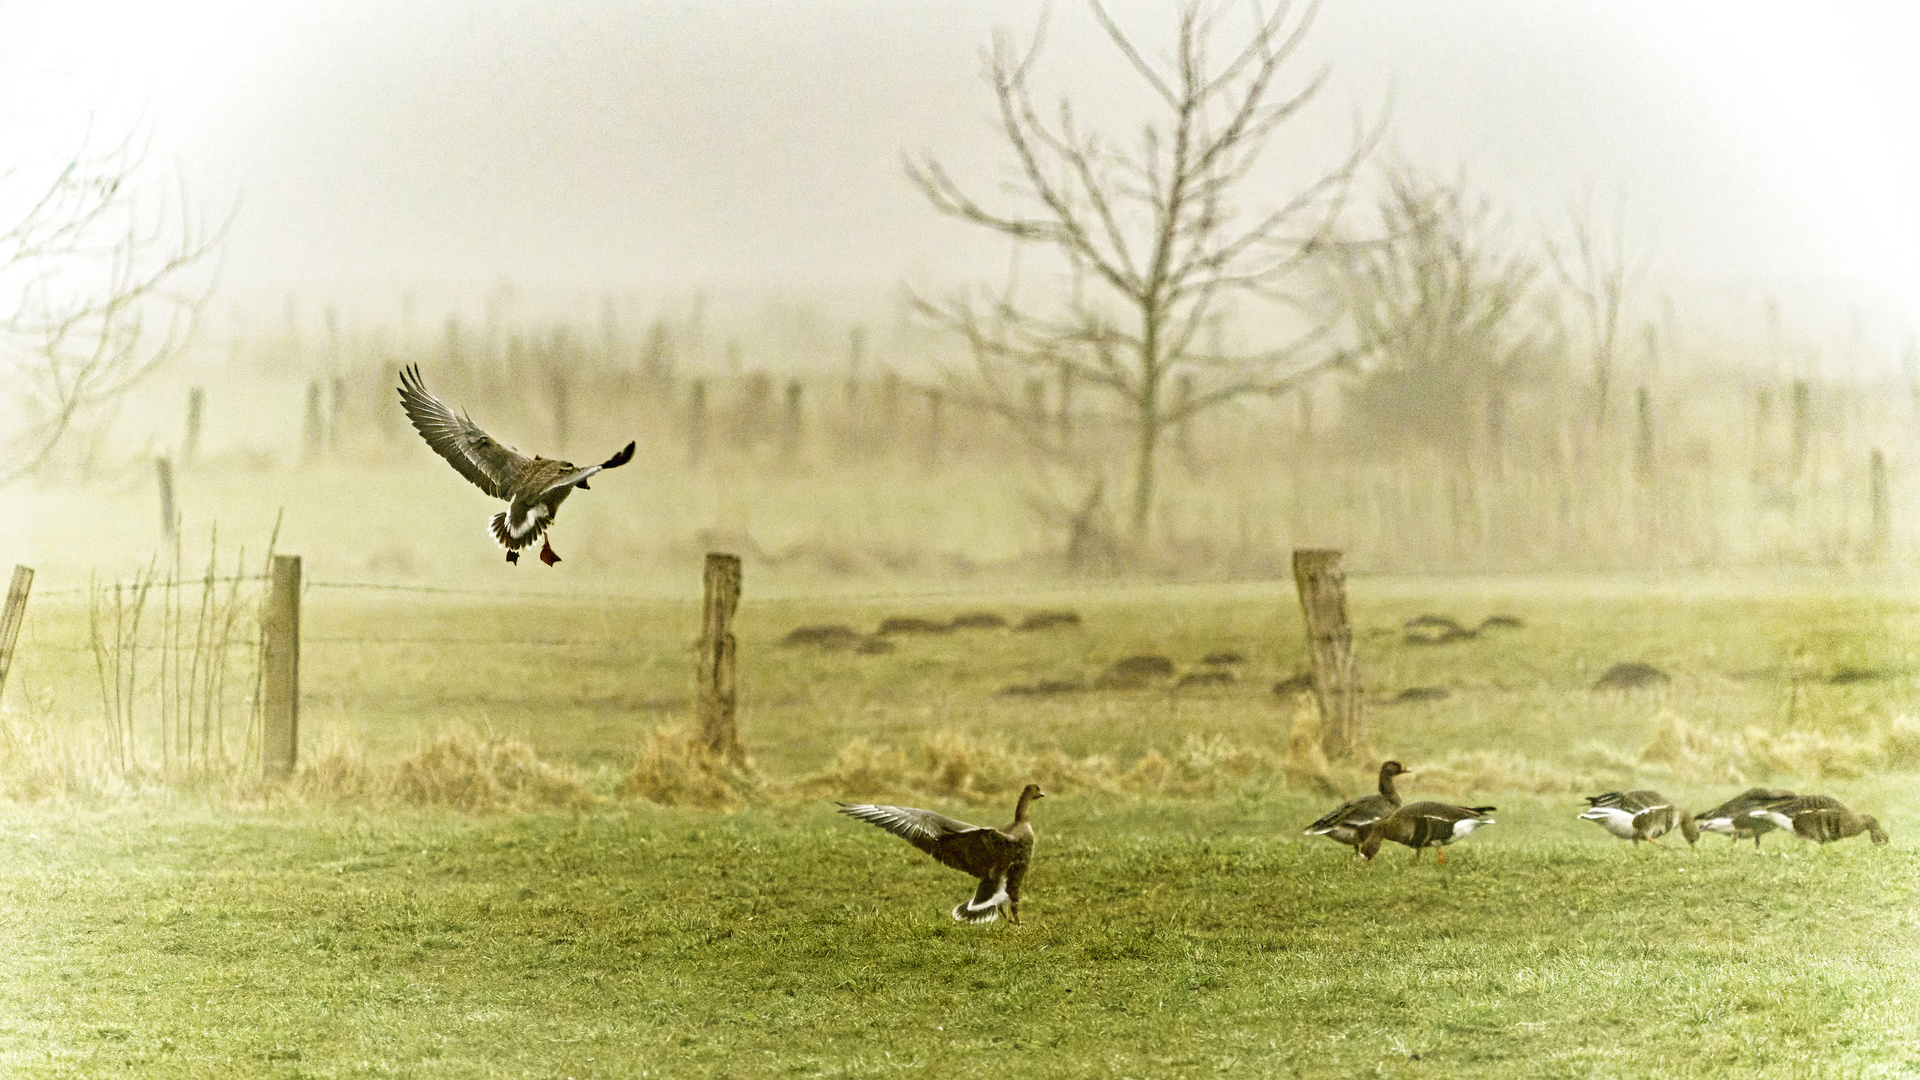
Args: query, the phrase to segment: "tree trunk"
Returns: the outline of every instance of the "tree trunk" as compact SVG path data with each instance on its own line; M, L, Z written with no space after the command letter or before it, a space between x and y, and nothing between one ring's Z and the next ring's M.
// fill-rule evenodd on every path
M1130 521L1130 542L1137 553L1147 547L1149 522L1155 477L1155 458L1160 431L1157 417L1149 414L1141 416Z

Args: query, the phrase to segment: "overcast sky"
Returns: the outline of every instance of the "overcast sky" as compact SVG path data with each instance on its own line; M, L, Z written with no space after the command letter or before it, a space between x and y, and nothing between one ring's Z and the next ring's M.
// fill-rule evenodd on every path
M980 55L997 25L1029 34L1039 8L1028 3L915 0L670 3L633 0L341 0L329 3L0 2L0 113L18 153L58 151L88 107L115 123L143 114L155 132L157 159L206 207L240 206L226 260L222 303L276 308L286 294L364 307L404 293L470 299L506 275L527 294L564 304L605 290L886 289L904 278L948 281L1001 268L1001 250L929 211L902 179L901 153L933 149L965 176L991 183L1005 159L993 139ZM1391 99L1391 145L1399 155L1446 173L1460 168L1524 229L1552 227L1587 187L1624 197L1630 226L1655 245L1671 279L1839 295L1913 325L1920 304L1920 4L1336 0L1321 12L1302 71L1327 63L1333 75L1318 109L1276 145L1283 162L1304 168L1337 154L1358 110L1374 119ZM1057 0L1050 35L1050 85L1117 117L1130 99L1084 6ZM1124 3L1114 9L1144 42L1167 40L1167 3Z

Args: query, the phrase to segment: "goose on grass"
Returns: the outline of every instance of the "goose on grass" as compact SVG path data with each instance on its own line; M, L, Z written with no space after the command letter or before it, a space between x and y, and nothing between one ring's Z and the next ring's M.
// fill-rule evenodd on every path
M1402 800L1395 787L1395 776L1412 775L1398 761L1388 760L1381 766L1378 778L1378 793L1349 801L1329 812L1304 830L1306 835L1319 835L1352 847L1356 855L1360 853L1365 826L1389 816L1402 805Z
M1437 863L1445 864L1444 847L1472 833L1475 829L1496 823L1489 815L1497 809L1492 806L1460 807L1434 802L1419 802L1403 806L1390 815L1363 828L1362 857L1371 862L1384 840L1391 840L1414 849L1416 860L1424 847L1435 847Z
M550 567L561 560L545 537L561 504L574 489L588 490L588 480L599 472L629 463L635 452L633 441L600 465L580 467L570 462L536 456L529 458L495 440L463 414L457 414L425 388L417 364L401 369L399 394L407 416L431 448L486 494L507 501L508 509L492 516L490 532L506 551L506 561L517 564L521 550L541 540L540 559Z
M1045 795L1037 784L1027 784L1018 799L1012 823L995 828L972 825L925 809L871 804L841 804L841 812L874 825L904 839L943 864L980 879L972 897L953 908L951 915L957 921L979 924L991 923L1003 909L1010 923L1019 924L1018 906L1022 884L1030 863L1035 836L1028 816L1031 802Z
M1762 835L1779 827L1771 818L1750 816L1750 811L1760 809L1795 798L1795 793L1784 789L1753 787L1712 809L1694 816L1700 830L1726 835L1734 843L1752 838L1758 850Z
M1887 832L1874 817L1854 812L1834 797L1822 795L1805 795L1748 811L1746 817L1765 819L1803 840L1824 844L1848 838L1866 832L1874 846L1885 845L1890 841Z
M1579 819L1594 821L1612 835L1638 845L1641 841L1653 842L1677 828L1691 846L1698 841L1699 829L1692 815L1649 788L1623 792L1608 792L1601 795L1586 797L1590 807L1579 815Z

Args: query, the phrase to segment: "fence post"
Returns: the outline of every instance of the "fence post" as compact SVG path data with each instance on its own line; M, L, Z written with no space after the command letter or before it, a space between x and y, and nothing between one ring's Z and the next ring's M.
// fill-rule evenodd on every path
M324 448L324 422L322 385L318 379L313 379L308 384L303 431L303 459L309 461L318 457Z
M4 611L0 616L0 692L3 692L6 679L12 663L17 637L21 626L34 572L31 568L15 565Z
M184 466L191 466L195 458L202 433L205 395L203 387L195 386L190 389L187 404L185 442L182 455Z
M741 561L737 555L709 552L705 559L702 628L699 649L697 710L702 739L708 749L735 765L745 765L745 752L738 735L736 719L736 641L731 629L741 590Z
M164 541L178 549L178 518L176 509L172 467L169 459L163 456L156 458L157 479L162 519L162 534Z
M1315 695L1323 717L1322 746L1329 759L1350 759L1362 750L1364 742L1361 721L1360 686L1352 655L1352 632L1348 619L1342 553L1336 550L1298 549L1293 552L1294 575L1305 622L1312 663Z
M706 381L702 378L697 378L692 381L687 419L687 463L690 468L699 466L702 460L707 426L707 400Z
M1867 557L1872 563L1885 560L1891 545L1891 524L1889 491L1884 454L1879 448L1871 450L1869 471L1871 515Z
M262 776L270 778L290 776L297 762L299 681L298 674L301 556L275 556L272 561L270 587L262 624L264 641L261 761Z
M928 409L924 457L927 465L931 468L939 463L943 433L943 412L944 394L938 389L928 389L926 393Z
M802 445L804 417L803 412L803 388L799 379L790 379L785 390L785 416L782 441L784 453L789 456L797 453Z

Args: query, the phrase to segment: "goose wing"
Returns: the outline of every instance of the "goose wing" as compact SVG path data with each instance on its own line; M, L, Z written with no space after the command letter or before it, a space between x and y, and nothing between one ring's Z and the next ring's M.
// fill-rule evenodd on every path
M996 829L972 825L925 809L871 804L843 804L840 809L842 813L877 826L907 841L949 867L983 878L1004 873L1008 856L1020 850L1021 844Z
M1324 835L1341 826L1357 828L1382 819L1394 812L1395 808L1383 796L1373 795L1346 802L1315 821L1304 832L1309 835Z
M1751 810L1797 797L1792 792L1782 789L1753 787L1701 815L1696 815L1699 819L1717 822L1729 822L1745 816Z
M604 463L580 468L569 467L569 471L549 479L543 478L543 485L532 497L538 498L560 489L582 484L586 480L602 471L624 465L632 459L636 445L633 441Z
M510 479L526 468L528 459L495 440L465 416L456 414L443 402L426 390L416 364L401 370L400 398L409 420L433 450L448 461L456 470L490 496L502 498Z

